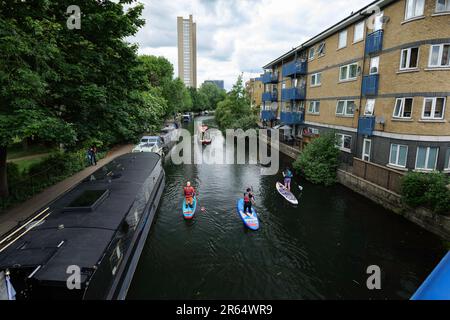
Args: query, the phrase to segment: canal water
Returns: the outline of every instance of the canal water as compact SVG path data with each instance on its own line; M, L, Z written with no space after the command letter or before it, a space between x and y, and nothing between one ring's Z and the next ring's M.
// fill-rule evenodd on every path
M289 205L275 190L275 183L282 180L281 174L274 176L261 176L259 165L174 165L168 160L165 167L167 178L165 191L156 220L145 246L128 295L128 299L409 299L444 255L442 244L438 238L403 218L394 214L340 185L329 188L313 185L297 178L292 187L299 199L299 206ZM260 217L261 229L255 232L245 229L236 211L236 202L247 186L252 186L256 196L256 207ZM183 199L182 186L189 179L199 192L199 206L194 220L190 222L183 220L181 209ZM369 291L366 284L368 277L367 268L374 264L381 268L381 290ZM220 145L225 141L218 131L213 138L213 144ZM282 157L282 166L290 163L290 159ZM305 188L302 193L297 186L298 181ZM195 124L191 123L188 127L192 131Z

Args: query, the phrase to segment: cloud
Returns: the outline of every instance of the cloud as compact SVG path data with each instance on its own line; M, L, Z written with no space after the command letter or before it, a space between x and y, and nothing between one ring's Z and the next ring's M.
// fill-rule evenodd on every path
M199 85L206 79L224 79L226 88L231 88L238 75L243 71L245 80L262 72L262 66L295 47L359 9L371 2L371 0L336 0L331 2L327 0L199 0L185 1L179 0L163 1L141 0L145 7L143 14L146 24L130 42L139 43L139 54L151 54L164 56L172 62L177 76L177 16L187 17L192 13L197 24L198 74Z

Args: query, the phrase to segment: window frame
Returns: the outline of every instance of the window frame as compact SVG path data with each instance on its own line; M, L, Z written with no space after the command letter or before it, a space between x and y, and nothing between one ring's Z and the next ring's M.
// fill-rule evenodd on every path
M405 3L405 11L404 20L407 21L419 18L419 17L423 17L425 13L426 2L425 0L406 0ZM414 15L409 17L407 16L408 12L408 6L410 2L411 1L415 2L414 3ZM417 5L418 1L423 1L423 5L422 3L423 8L421 14L417 15L416 16Z
M353 141L353 139L352 135L345 134L341 133L336 133L336 139L338 140L336 143L336 147L340 150L342 151L351 153L351 149ZM345 138L350 138L350 148L345 148ZM342 137L341 138L341 140L338 139L338 136ZM339 144L338 145L338 141L343 141Z
M447 100L446 97L425 97L424 99L422 111L422 120L444 120L445 118L445 112L446 104ZM444 100L443 104L442 115L440 118L438 118L434 116L436 109L437 101L438 99L442 99ZM429 117L425 117L425 108L427 100L432 100L432 104L431 115L433 115Z
M336 116L345 117L353 117L355 116L356 106L355 100L339 100L337 101L336 110ZM352 101L355 107L352 114L347 113L348 103ZM338 109L339 105L340 102L344 102L343 111L343 113L338 113Z
M321 42L318 47L317 54L318 58L319 58L325 55L326 53L326 44L325 42ZM322 53L319 52L322 50Z
M434 171L436 170L439 157L439 147L428 147L418 146L417 149L416 153L415 170L422 171L430 171L428 172ZM436 157L433 169L425 168L419 168L418 165L418 160L419 150L426 148L425 166L427 166L429 161L430 151L432 149L437 149Z
M320 101L318 100L312 100L314 101L310 101L308 107L308 114L319 115L320 113ZM311 111L311 106L314 105L313 110L315 111Z
M348 44L348 29L342 30L344 31L339 32L338 37L338 50L341 49L346 48ZM342 46L341 43L341 36L344 35L345 33L345 42Z
M369 162L371 161L372 147L372 139L368 139L366 138L364 139L363 140L363 145L362 156L362 160L365 161ZM366 146L366 142L369 142L370 147L369 148L368 152L367 154ZM368 158L367 160L365 159L366 157Z
M314 60L316 52L315 50L315 46L314 46L310 48L308 54L308 58L310 61ZM312 56L311 58L311 54L312 52Z
M405 48L400 51L400 59L399 70L402 71L415 70L419 69L420 53L420 48L418 45L417 47L413 47ZM417 49L417 54L416 67L411 67L411 61L412 49ZM403 54L406 50L406 63L407 67L403 68L402 66L403 58Z
M407 166L408 160L409 148L407 145L403 145L395 143L391 143L390 148L389 161L389 165L392 166L400 168L406 168ZM401 147L405 147L406 148L405 165L400 165L399 162L400 156L400 152ZM396 163L391 163L392 156L392 152L393 146L397 146L397 150Z
M351 63L346 65L343 65L339 67L339 82L355 81L358 77L358 69L359 65L356 61L355 63ZM350 78L350 77L351 66L355 65L356 65L356 75L354 78ZM348 77L344 79L342 78L341 77L343 68L347 68L346 76Z
M448 147L446 153L444 166L444 170L449 171L450 171L450 147Z
M376 102L376 99L367 99L366 102L364 110L364 116L373 116ZM367 113L367 109L368 103L369 101L373 101L373 105L372 112L370 113L371 114Z
M414 98L412 97L406 97L402 98L396 98L393 113L393 118L396 119L412 119L413 112L414 108ZM411 105L411 113L410 117L405 117L404 114L405 103L407 99L411 99L412 100ZM395 114L398 100L402 100L401 111L401 116L396 116Z
M353 44L363 41L365 37L365 27L366 25L364 20L354 25L354 31ZM356 34L357 36L356 29L357 31L357 26L359 26L362 25L362 34L361 38L356 39Z
M442 62L442 59L444 51L444 47L446 46L450 46L450 43L441 43L443 44L438 44L430 45L429 57L428 66L430 68L450 68L450 55L448 59L449 60L448 65L442 65L440 64L436 65L432 65L432 59L433 51L433 47L439 47L438 61Z
M370 58L369 65L369 75L375 75L381 73L379 72L380 66L380 56L378 55L379 56L374 56ZM372 72L372 63L373 61L377 61L376 67L377 71L376 72Z
M322 73L320 72L315 73L311 74L311 78L310 85L312 87L316 87L321 85L322 84L321 79L322 81ZM313 85L313 79L315 79L316 81ZM317 79L319 78L319 82L317 82Z
M439 14L446 13L450 13L450 0L445 0L445 7L447 8L441 11L438 10L438 1L440 0L436 0L435 3L435 13Z

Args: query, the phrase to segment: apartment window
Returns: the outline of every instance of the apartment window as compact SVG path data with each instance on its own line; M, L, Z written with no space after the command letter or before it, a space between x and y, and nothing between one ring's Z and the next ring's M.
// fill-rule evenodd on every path
M419 50L418 46L413 48L404 49L401 51L401 55L400 70L404 70L415 69L418 67L418 62Z
M339 80L342 81L355 80L357 77L358 68L358 64L356 63L352 63L354 64L351 64L343 66L340 67L340 71Z
M450 44L442 44L438 45L431 45L429 64L430 67L450 67Z
M318 55L319 57L325 55L326 51L325 53L325 42L324 42L320 44L317 51L318 53Z
M380 57L378 56L374 57L372 57L370 61L370 67L369 74L371 75L380 73L379 72L379 65Z
M364 115L367 116L373 116L375 104L375 99L368 99L366 102Z
M343 134L336 134L337 143L336 146L340 149L344 151L351 152L352 136Z
M396 105L395 105L393 117L396 118L407 118L407 119L411 118L412 113L413 99L414 98L400 98L396 99Z
M362 158L365 162L366 161L370 162L371 156L372 141L369 139L364 139L363 143L363 147Z
M311 75L311 86L316 86L321 85L321 73L316 73Z
M417 151L416 164L416 169L423 170L429 170L431 171L436 169L437 162L439 150L439 148L435 147L418 147Z
M405 18L406 20L421 16L424 14L425 0L407 0L406 7Z
M445 164L445 168L446 170L450 170L450 148L448 148L446 153Z
M319 114L320 112L320 101L310 101L308 111L308 113L313 114Z
M347 30L346 30L339 33L338 48L339 49L343 48L347 46Z
M315 55L315 49L313 46L309 51L309 59L312 60L314 59Z
M356 108L355 101L351 100L342 100L337 102L336 115L345 116L353 116Z
M353 42L355 43L363 40L364 38L364 34L365 22L363 21L355 25L354 30L354 37Z
M436 12L440 13L443 12L450 12L450 0L437 0L436 3Z
M429 119L440 120L444 119L445 107L446 99L441 97L442 98L425 98L424 100L424 104L422 116L423 119Z
M406 167L408 151L408 147L404 145L395 144L391 144L390 155L390 159L389 164L395 166L403 167L404 168Z

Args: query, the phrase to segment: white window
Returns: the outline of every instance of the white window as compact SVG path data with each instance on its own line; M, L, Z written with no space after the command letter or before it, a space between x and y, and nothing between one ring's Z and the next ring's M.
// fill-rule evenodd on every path
M450 12L450 0L437 0L436 3L436 12L440 13L443 12Z
M314 59L315 55L315 49L313 46L309 51L309 59L312 60Z
M401 167L405 168L407 163L408 147L404 145L392 144L391 143L390 158L389 164L392 165Z
M325 55L326 51L325 53L325 42L322 42L319 46L317 51L318 53L318 55L319 57Z
M421 16L424 14L425 0L407 0L406 5L405 16L405 20L406 20Z
M362 158L365 162L366 161L370 162L371 157L371 153L372 141L369 139L364 139L363 143L363 147Z
M311 86L317 86L321 85L321 73L316 73L311 75Z
M357 77L358 68L358 64L356 63L352 63L354 64L345 65L340 67L340 69L339 80L342 81L355 80Z
M431 171L436 169L437 162L439 150L439 148L435 147L418 147L417 151L416 164L416 169L423 170L429 170Z
M403 49L401 52L400 70L404 70L415 69L418 67L419 47L414 47L414 48Z
M436 119L434 120L444 119L446 98L441 97L438 97L434 98L425 98L424 101L424 105L422 114L422 118L425 119Z
M320 101L310 101L308 111L308 113L315 114L319 114L320 112Z
M347 46L347 30L346 30L339 33L338 48L339 49L343 48Z
M336 134L337 143L336 146L343 151L351 152L352 138L352 136L343 134Z
M366 102L364 115L367 116L372 116L374 111L375 103L375 99L368 99Z
M414 98L398 98L395 105L393 117L396 118L405 118L410 119L412 115L413 99Z
M353 42L355 43L360 41L364 39L364 34L365 22L363 21L355 25L354 30L354 37Z
M379 56L375 56L377 57L372 57L370 61L370 67L369 74L371 75L380 73L379 72L379 60L380 60Z
M450 44L442 44L438 45L432 45L430 50L429 67L450 67Z
M446 170L450 170L450 148L448 148L446 153L445 164L445 168Z
M336 115L345 116L354 116L355 111L356 107L355 101L351 100L341 100L337 102Z

